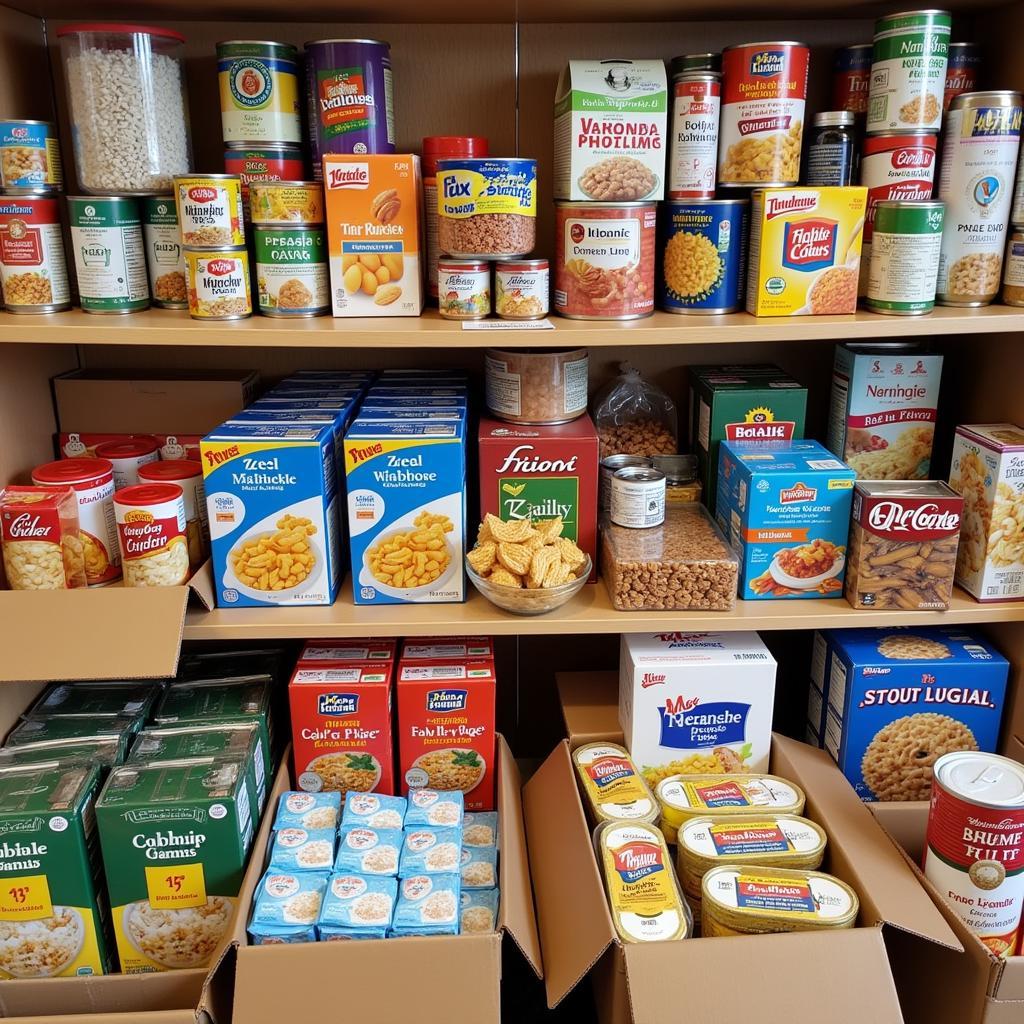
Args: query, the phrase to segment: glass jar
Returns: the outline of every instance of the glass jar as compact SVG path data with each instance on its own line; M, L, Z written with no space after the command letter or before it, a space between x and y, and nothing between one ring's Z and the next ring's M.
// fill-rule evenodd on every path
M170 191L173 177L191 170L191 147L182 56L185 37L169 29L117 24L71 24L58 30L74 139L75 163L81 190L98 194L121 193L150 194Z
M663 472L666 478L666 505L700 502L703 489L697 477L698 469L696 456L691 454L671 454L669 455L655 455L651 457L653 467Z
M855 116L850 110L819 112L813 118L813 132L807 154L806 184L819 187L852 185L856 169L856 142L854 130Z

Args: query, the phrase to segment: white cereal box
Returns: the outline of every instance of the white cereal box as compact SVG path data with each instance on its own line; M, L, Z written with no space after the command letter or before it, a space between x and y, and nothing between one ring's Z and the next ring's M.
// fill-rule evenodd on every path
M763 772L768 769L777 664L756 632L740 632L624 634L621 639L619 703L619 719L631 757L645 772L654 769L658 777L679 773Z

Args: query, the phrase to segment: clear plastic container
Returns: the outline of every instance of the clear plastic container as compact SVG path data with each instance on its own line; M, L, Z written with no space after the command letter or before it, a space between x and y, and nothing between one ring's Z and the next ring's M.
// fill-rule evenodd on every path
M99 194L122 193L147 194L170 191L173 177L191 170L191 148L182 54L185 37L168 29L121 24L74 24L58 29L73 133L76 170L82 191Z

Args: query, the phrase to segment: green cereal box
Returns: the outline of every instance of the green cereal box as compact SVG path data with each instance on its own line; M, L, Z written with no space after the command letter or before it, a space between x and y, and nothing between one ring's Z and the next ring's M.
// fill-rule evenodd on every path
M206 967L232 923L253 829L244 762L209 758L118 766L112 771L97 803L96 812L118 952L123 973L143 973Z
M146 719L162 691L162 684L156 681L143 683L94 682L52 683L26 713L27 718L63 717L73 715L121 716Z
M101 773L97 765L48 763L4 766L0 770L0 978L44 978L105 974L111 970L110 945L105 931L110 921L103 899L102 870L95 832L94 802Z
M0 767L12 765L35 764L46 762L57 762L66 764L81 763L94 763L100 766L103 776L110 767L123 762L127 754L129 736L125 733L88 737L50 740L0 748Z
M5 742L6 747L19 746L57 740L80 740L102 735L121 737L127 744L143 725L142 720L135 717L83 715L70 715L44 718L24 719L11 731Z

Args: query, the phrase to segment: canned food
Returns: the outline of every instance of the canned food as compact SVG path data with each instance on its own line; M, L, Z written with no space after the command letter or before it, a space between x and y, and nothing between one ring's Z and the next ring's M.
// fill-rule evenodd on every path
M553 424L569 422L584 414L587 408L589 359L587 349L514 351L490 348L485 354L485 399L488 410L500 419L521 424Z
M111 441L102 443L96 446L95 453L96 457L105 459L111 463L115 491L139 483L139 468L145 465L159 461L159 444L154 437L140 436L122 441Z
M53 123L39 120L1 120L0 125L0 184L7 194L32 193L50 193L59 191L64 182L57 129Z
M113 505L114 486L112 465L108 460L100 458L75 458L61 460L36 467L32 472L32 481L34 485L72 487L78 500L79 528L84 551L86 580L89 586L102 585L121 578L121 563Z
M628 467L637 467L652 468L653 464L651 457L626 454L621 453L605 456L600 462L598 508L600 512L609 511L611 506L611 484L614 474L620 469Z
M278 227L258 226L253 231L259 313L276 317L308 317L328 314L331 304L325 227L283 226Z
M238 175L241 181L242 200L244 217L250 218L250 184L255 181L299 180L305 175L305 165L302 148L297 145L272 145L252 146L242 143L228 143L224 157L225 172L232 175Z
M938 271L937 298L941 305L978 306L991 302L999 292L1006 232L1011 210L1013 181L1018 158L1022 120L1022 98L1019 92L997 91L961 94L953 100L946 121L938 197L947 203Z
M297 48L291 44L269 41L233 40L216 44L223 138L225 142L256 143L260 142L301 143L301 131Z
M934 309L939 256L941 246L945 204L940 201L899 201L887 200L876 204L874 231L867 285L867 305L873 312L901 315L918 315L930 312Z
M567 318L591 320L631 320L650 316L654 309L655 263L657 204L641 202L629 203L556 202L556 251L554 289L554 310Z
M668 454L651 456L652 466L666 474L666 504L667 508L673 505L699 502L702 494L702 486L698 478L698 464L696 455L685 453L681 454Z
M142 226L152 305L165 308L187 308L187 298L184 256L173 195L141 198Z
M242 319L252 315L252 305L248 253L244 248L230 251L208 250L186 250L185 257L190 316L194 319L207 320L227 320Z
M138 468L139 483L171 483L182 487L190 567L193 571L199 568L209 551L209 534L202 464L196 460L176 459L146 464Z
M668 170L668 199L713 198L715 190L722 85L720 73L703 71L679 72L673 76L672 124Z
M183 244L187 247L207 248L244 246L245 242L244 225L241 198L241 180L237 174L213 174L201 176L174 177L174 193Z
M251 219L254 225L280 224L323 224L325 219L323 185L318 182L290 181L276 181L253 181L250 186L250 202Z
M122 559L124 586L131 587L173 586L185 584L190 574L183 489L174 483L148 483L130 486L117 490L113 499L119 546Z
M924 10L894 13L876 20L873 42L873 55L866 127L868 132L938 130L941 126L951 23L951 13L941 10Z
M640 529L657 526L663 523L665 518L666 478L664 473L653 468L629 466L615 471L612 476L610 502L610 517L612 522L622 527Z
M438 289L439 311L443 318L457 320L474 320L483 319L491 313L490 264L485 261L457 261L441 259L438 264Z
M812 137L808 149L807 159L806 184L812 186L848 186L853 184L856 161L856 142L853 129L854 113L845 110L818 113L814 116Z
M974 42L957 42L949 44L943 106L943 111L948 111L953 99L962 93L976 91L982 58L980 47Z
M734 312L742 307L744 299L746 241L750 201L737 199L683 201L664 203L660 274L658 295L660 308L667 312L685 314L713 314Z
M835 109L850 111L862 118L867 112L873 49L873 44L868 43L848 46L836 51L833 62L833 105Z
M528 259L513 261L502 261L495 265L495 311L500 318L512 320L532 320L544 318L549 312L550 279L549 262L545 259Z
M1002 301L1005 305L1016 306L1024 306L1024 230L1014 229L1011 233L1004 262Z
M801 150L809 65L809 48L803 43L785 41L741 44L723 50L723 99L718 180L721 187L757 187L794 185L799 182Z
M74 257L81 308L84 312L100 314L125 314L148 308L150 299L144 244L138 203L131 197L84 196L68 198L71 241Z
M572 752L572 760L593 821L640 821L655 825L659 816L659 807L649 786L624 748L616 744L599 742L584 744Z
M72 305L59 212L58 201L52 197L18 196L0 198L0 273L5 309L12 313L46 313L68 309Z

